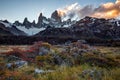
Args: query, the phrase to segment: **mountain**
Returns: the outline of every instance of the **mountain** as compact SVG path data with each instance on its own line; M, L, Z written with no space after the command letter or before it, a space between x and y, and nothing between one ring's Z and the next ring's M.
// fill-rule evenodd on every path
M4 35L13 35L20 36L24 36L28 35L24 32L16 28L16 26L14 26L11 22L10 24L7 20L3 21L0 20L0 33Z
M38 21L36 25L38 27L42 27L43 23L43 16L41 12L39 18L38 16Z
M51 19L53 19L57 22L61 23L61 18L58 13L56 9L52 14L51 17Z
M92 34L92 37L106 39L119 39L120 37L120 27L119 23L120 21L119 20L111 19L101 19L89 17L85 17L85 18L80 20L75 24L71 27L75 30L75 31L80 32L84 35L85 33L84 32L90 36L87 37L91 37Z
M27 29L31 28L32 24L32 23L29 22L27 18L28 17L26 17L23 22L23 24Z
M80 20L66 28L58 28L50 27L42 31L35 35L35 36L44 37L50 38L48 37L61 38L59 37L63 38L67 38L80 39L89 39L93 38L100 39L120 39L120 20L112 19L102 19L101 17L101 19L89 17L88 16Z
M0 23L0 36L8 36L6 35L12 36L13 34L6 28L4 24Z
M11 23L6 20L5 21L1 20L0 21L0 37L1 39L0 44L7 44L11 44L11 41L13 42L12 44L31 44L36 41L43 41L48 42L54 44L63 44L63 43L75 41L80 40L86 40L88 43L93 44L97 44L97 43L101 45L110 45L112 44L119 45L120 35L120 20L116 19L111 19L95 18L86 16L85 18L78 20L73 20L69 19L65 20L62 20L56 12L55 10L51 16L51 18L46 18L41 12L40 15L37 22L36 23L34 19L33 22L30 22L26 17L22 23L18 21L13 22L15 23ZM8 37L3 37L6 36ZM6 42L7 40L7 43Z
M86 16L85 18L78 20L70 20L72 19L62 20L64 19L60 17L56 9L51 15L51 18L46 18L41 12L36 23L34 19L33 22L30 22L27 17L26 17L22 23L18 21L15 21L13 24L7 21L0 21L2 27L0 32L6 33L6 31L4 32L4 29L8 31L8 33L10 32L11 34L19 36L20 35L30 36L47 37L62 37L78 39L94 38L101 39L120 39L120 20L116 19L112 19L96 18ZM4 24L4 28L3 30L3 26Z
M59 37L65 38L63 37L68 38L66 37L70 38L71 37L72 38L73 33L71 29L69 28L56 28L50 27L42 31L35 35L35 36L42 37L50 37L55 38L53 37L58 37L61 38Z
M56 10L52 13L51 18L46 18L41 12L38 18L38 22L36 23L34 19L33 22L30 22L27 17L24 19L23 23L20 23L19 21L15 21L13 24L17 27L16 28L24 32L29 35L29 36L34 35L43 30L44 30L49 26L57 28L60 27L58 28L63 27L68 27L74 24L76 21L71 21L71 19L65 20L67 21L62 21L61 17L59 16L57 10Z

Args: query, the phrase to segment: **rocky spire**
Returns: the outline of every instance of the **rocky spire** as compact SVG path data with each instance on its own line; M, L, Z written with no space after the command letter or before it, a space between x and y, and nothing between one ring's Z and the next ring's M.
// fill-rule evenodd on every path
M25 24L29 21L28 20L26 16L23 22L23 24Z
M55 21L60 22L61 22L61 18L58 14L57 10L56 10L52 13L51 18L55 19Z
M41 12L40 15L38 18L37 27L41 27L42 25L43 17Z

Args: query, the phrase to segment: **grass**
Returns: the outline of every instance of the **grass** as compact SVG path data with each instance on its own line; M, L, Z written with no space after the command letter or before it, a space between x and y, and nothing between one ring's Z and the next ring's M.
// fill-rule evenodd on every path
M75 64L72 66L66 66L60 65L62 66L56 65L50 65L50 63L48 61L52 60L52 56L51 54L46 56L46 55L41 57L41 56L36 57L36 58L38 61L40 60L45 62L45 65L42 67L40 67L41 69L46 70L52 69L54 71L52 72L44 73L40 74L36 74L35 75L34 70L39 67L38 66L35 62L33 63L29 63L28 66L24 66L20 68L16 69L13 71L11 71L7 69L4 71L0 73L3 75L9 77L13 74L14 78L14 79L29 80L120 80L120 69L118 65L117 67L116 64L119 65L120 63L120 48L118 47L98 47L97 45L96 50L97 51L93 51L93 55L92 52L87 52L81 57L77 57L76 59L80 58L79 59L78 62L82 61L86 61L85 62L81 64L81 63L77 65ZM51 49L52 49L51 53L55 53L61 57L69 60L73 60L74 62L74 58L71 55L73 54L64 53L60 53L65 50L64 49L62 46L55 46L53 45L49 46L47 43L47 47L52 47ZM5 47L0 47L0 49L6 50L9 49L11 50L13 47L17 47L16 46L3 46ZM110 64L111 65L105 67L98 66L102 64L101 60L106 62ZM0 57L0 61L1 63L5 63L4 58ZM27 49L27 46L21 46L19 47L23 49ZM90 65L94 62L98 64L96 65ZM113 67L107 68L112 65ZM87 71L87 73L83 73L83 72ZM4 77L2 80L6 80ZM92 61L89 63L90 59ZM92 76L91 74L92 71ZM46 45L45 43L44 45ZM98 59L98 63L97 61ZM115 66L113 66L114 64ZM0 76L1 78L1 74Z
M67 67L63 66L64 67L59 67L55 72L44 74L36 74L36 80L120 80L120 76L119 78L120 74L120 68L110 69L111 70L104 69L97 67L92 67L88 65L85 64L85 65L71 67ZM87 74L83 76L85 77L82 77L82 72L85 70L94 70L92 69L97 69L98 71L102 71L102 75L103 74L100 79L96 74L93 75L95 75L94 79Z
M116 68L114 69L108 70L104 70L104 75L103 80L120 80L120 68Z

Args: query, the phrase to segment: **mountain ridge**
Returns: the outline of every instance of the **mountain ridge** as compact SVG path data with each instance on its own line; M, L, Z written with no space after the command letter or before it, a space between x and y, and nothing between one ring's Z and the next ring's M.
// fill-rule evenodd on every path
M18 35L28 36L45 37L64 37L66 36L72 38L84 39L85 38L92 38L109 39L120 39L120 20L116 19L112 19L96 18L87 16L82 19L75 21L77 20L66 19L68 20L62 20L62 19L58 14L56 10L51 14L51 18L46 18L41 12L38 18L38 22L34 22L36 21L34 19L33 22L30 22L27 17L24 19L23 23L18 22L20 21L15 21L13 24L7 21L2 21L1 19L1 24L5 25L6 29L14 35L20 36Z

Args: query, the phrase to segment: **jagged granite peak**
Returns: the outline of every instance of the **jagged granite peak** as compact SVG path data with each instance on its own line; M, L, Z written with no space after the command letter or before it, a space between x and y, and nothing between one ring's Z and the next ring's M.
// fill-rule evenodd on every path
M27 28L29 29L31 27L31 23L28 21L27 17L26 17L23 22L23 25Z
M17 26L22 26L22 23L18 22L20 21L15 21L13 24Z
M43 17L43 16L41 12L38 18L37 27L42 27Z
M23 24L25 24L29 22L26 16L23 22Z
M61 22L61 17L59 15L57 10L56 10L52 13L51 18L58 22Z

